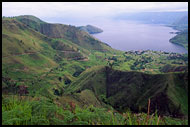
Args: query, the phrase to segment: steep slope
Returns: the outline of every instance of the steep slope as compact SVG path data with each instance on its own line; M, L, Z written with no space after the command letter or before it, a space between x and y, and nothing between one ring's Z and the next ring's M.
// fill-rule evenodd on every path
M150 110L153 114L157 108L159 114L166 115L172 115L176 117L187 115L188 106L188 92L187 88L188 88L187 74L183 73L159 74L154 74L154 75L137 72L126 72L122 71L114 70L108 67L102 67L97 67L89 69L82 73L79 79L67 88L65 94L74 93L74 92L79 93L84 90L88 89L94 92L97 98L98 98L104 103L112 105L115 109L123 112L127 110L128 108L135 112L139 112L142 111L147 112L147 107L148 100L150 97L151 103Z
M25 62L20 62L24 60L20 60L20 59L24 59L25 55L32 63L35 63L31 61L36 60L42 61L45 59L49 61L50 62L45 61L48 63L53 65L53 66L57 65L55 56L61 56L62 58L83 57L84 53L85 53L81 47L81 52L77 51L80 49L76 46L69 43L72 43L66 40L58 40L52 39L32 29L26 25L14 19L8 18L6 18L2 20L2 35L3 39L2 43L3 47L2 48L2 52L3 62L7 60L11 60L14 63L13 61L18 61L16 62L26 64L26 60ZM43 66L43 65L44 64L40 65Z
M67 85L78 77L78 75L87 68L93 66L97 63L97 58L95 58L95 52L88 48L84 48L78 44L74 43L69 40L61 38L50 38L34 29L43 24L48 24L35 17L31 16L23 16L22 18L18 17L3 17L2 20L2 83L3 93L18 93L19 86L22 85L27 86L29 90L29 94L35 95L36 92L45 96L54 96L56 89L62 91L64 85ZM117 51L106 45L100 42L101 46L104 49L100 51ZM106 64L106 61L101 61L101 63ZM73 31L76 32L74 27ZM28 20L22 20L26 18ZM84 32L86 34L89 36L88 34ZM29 25L26 24L29 23ZM70 29L67 30L70 31Z
M47 43L51 41L52 40L28 27L22 23L14 19L10 18L3 18L2 21L2 85L2 92L16 93L16 92L18 85L24 85L28 86L29 82L33 82L42 75L42 74L47 72L52 68L58 65L54 60L54 56L57 52Z
M56 80L59 76L46 77L49 73L60 65L60 61L66 61L69 59L77 59L81 60L86 58L88 52L83 48L78 46L67 40L52 39L38 32L24 24L14 18L3 18L2 21L2 85L3 91L13 92L15 93L19 85L24 85L29 86L31 93L38 90L42 89L48 91L48 85L54 81L59 83L59 80ZM72 77L72 73L67 73L64 77ZM75 68L71 70L75 72ZM49 85L52 86L54 85Z
M78 29L77 27L69 25L58 24L54 24L46 23L37 18L33 16L17 16L19 17L15 17L15 18L28 26L32 28L49 37L54 38L62 38L68 40L69 40L74 43L87 49L102 51L106 51L108 50L103 47L108 45L106 45L98 40L97 40L87 33Z
M13 63L12 64L19 63L26 64L26 60L25 62L21 59L25 56L23 55L27 55L31 57L28 57L31 61L33 60L37 60L35 61L41 60L41 63L44 59L49 65L55 66L57 64L52 60L55 53L55 50L47 43L51 41L52 40L45 36L29 28L25 25L21 23L14 19L3 19L2 22L2 47L2 51L3 63L7 61L8 62L9 60L10 64L12 60Z

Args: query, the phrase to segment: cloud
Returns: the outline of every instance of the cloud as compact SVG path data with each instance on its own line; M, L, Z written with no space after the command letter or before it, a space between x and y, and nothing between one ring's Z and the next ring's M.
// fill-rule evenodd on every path
M187 11L188 9L188 2L3 2L2 5L2 15L4 16L8 16L29 15L34 15L40 18L64 17L73 18L87 18L106 17L113 16L120 13L128 12L132 12L153 11Z

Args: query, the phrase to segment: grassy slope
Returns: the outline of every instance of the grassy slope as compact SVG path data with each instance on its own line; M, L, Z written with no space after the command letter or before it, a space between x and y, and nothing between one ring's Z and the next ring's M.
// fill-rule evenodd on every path
M83 57L87 57L88 51L79 46L74 44L67 40L61 39L63 40L49 38L42 34L28 27L24 24L20 22L15 19L7 18L2 19L2 34L3 38L2 45L3 45L2 50L2 73L3 77L8 78L12 78L10 79L14 81L9 81L10 84L15 84L16 81L18 85L19 84L23 84L31 86L31 92L38 90L40 91L40 87L44 89L49 89L42 85L44 84L49 85L53 83L56 84L60 83L58 79L60 75L56 73L53 73L49 76L50 71L58 67L61 61L67 61L67 58ZM68 74L65 71L65 77L70 77L72 80L72 74L76 71L72 67L67 67ZM9 88L3 80L3 87ZM35 84L37 85L33 87L32 83ZM61 52L63 51L71 51L69 52ZM30 52L32 54L26 54ZM50 86L55 86L54 84ZM62 86L62 84L59 85Z
M126 111L127 107L134 111L140 111L138 110L146 111L148 99L151 98L151 106L152 112L154 112L157 104L157 108L161 114L171 114L175 112L181 103L180 111L177 113L181 113L187 116L187 96L188 98L186 87L187 89L187 81L183 82L185 81L180 77L187 77L182 74L153 74L155 75L150 74L146 74L138 72L125 72L114 70L108 68L102 67L97 67L86 70L86 72L80 75L79 79L67 88L65 94L73 92L79 92L86 89L89 89L93 91L97 97L105 102L110 104L116 109L122 111ZM168 107L171 110L168 113ZM159 99L162 100L163 101L159 101Z
M10 67L9 69L16 67L17 65L21 67L20 69L28 68L30 70L34 70L35 72L44 71L39 68L44 67L50 68L57 65L55 61L52 60L53 56L55 52L50 45L48 45L45 41L46 37L44 35L40 34L21 23L13 19L3 19L2 22L3 29L2 31L3 39L2 43L3 47L2 46L3 65L3 69L6 68ZM26 53L31 53L32 51L32 54L23 54Z
M32 52L36 52L40 51L40 53L20 55L21 56L13 56L2 58L2 73L3 77L8 77L14 80L14 81L7 82L2 81L3 87L9 87L16 82L16 85L24 84L29 86L29 92L31 96L44 96L48 98L60 98L59 103L64 104L64 102L68 102L73 101L80 106L90 105L92 104L98 107L106 107L105 103L109 103L113 105L118 102L116 98L120 97L122 101L122 99L125 94L125 92L120 93L116 91L116 94L106 99L107 91L107 80L111 76L114 76L115 71L110 75L109 74L107 79L104 66L108 64L105 58L110 57L114 54L118 56L118 60L123 61L125 58L125 56L121 56L123 52L112 49L108 46L100 42L101 47L109 52L100 52L96 50L89 50L82 47L78 44L64 38L55 39L49 38L33 29L14 19L6 18L2 20L3 31L2 32L3 40L2 44L3 46L2 50L3 56L8 56L17 53ZM180 98L181 94L186 92L183 88L181 81L174 77L179 86L176 88L171 86L171 90L173 87L173 91L167 92L172 96L168 96L172 99L169 100L176 100L174 107L178 106L178 102L183 102L181 107L183 111L187 111L187 107L186 95ZM66 93L72 93L72 95L64 96L59 97L54 95L53 87ZM83 61L67 60L68 57L74 57L76 56L82 57L80 56L88 57L90 61ZM133 60L132 63L124 62L122 68L120 68L120 64L114 68L122 70L131 70L129 65L133 64ZM88 69L78 77L71 76L79 69ZM65 89L65 84L64 82L68 77L73 83ZM69 50L76 53L75 55L71 54L65 54L60 50ZM143 98L140 102L145 102L142 104L145 108L146 104L147 104ZM33 22L39 22L43 24L44 22L38 20ZM179 94L175 97L174 91ZM34 16L31 20L37 20ZM139 59L139 56L135 56L135 59ZM105 65L101 66L92 67L96 65ZM60 76L63 81L59 81ZM123 76L121 80L126 80ZM118 85L118 83L114 84L110 83L112 85ZM126 107L121 103L122 107ZM133 94L136 94L135 90ZM35 24L34 26L39 26ZM88 96L90 98L85 98Z
M97 64L99 65L103 63L105 66L106 62L104 61L99 61L93 54L98 51L86 49L77 44L76 44L71 41L62 38L54 39L48 37L35 30L35 29L28 26L19 21L18 17L16 18L3 18L2 23L3 29L2 34L3 38L2 45L3 45L2 50L3 57L2 60L2 73L4 78L10 78L10 81L3 80L3 85L2 87L7 89L12 83L13 87L15 84L19 85L23 84L29 86L29 90L32 95L36 93L40 94L44 91L43 95L47 95L49 94L54 95L51 88L57 88L61 90L64 85L65 85L64 81L68 79L72 81L76 78L72 75L78 70L83 70L87 67L94 66L97 62L101 62ZM30 18L26 21L34 26L39 26L32 23L36 22L42 24L40 23L45 23L35 17L28 16L24 16L24 18ZM106 49L110 52L120 52L111 48L101 43L100 43L102 47ZM89 58L89 61L76 61L71 59L77 57L80 58ZM60 77L63 81L59 81ZM35 22L31 22L30 21L31 19ZM26 54L31 52L33 54ZM102 55L104 53L98 52ZM71 60L66 60L70 58Z
M47 36L53 38L62 38L70 41L89 50L90 49L94 50L103 51L105 50L102 46L103 43L95 39L90 35L85 32L78 29L77 27L69 25L58 24L54 24L46 23L42 21L36 17L32 16L19 16L15 18L17 19L23 23L34 29Z
M104 108L100 108L100 107L97 108L91 105L89 106L85 106L85 108L81 108L77 104L74 109L71 104L66 102L63 105L46 98L41 97L41 98L37 97L19 96L3 96L2 99L2 124L5 125L187 125L189 121L185 120L175 119L168 117L159 118L157 114L153 115L155 116L148 117L150 116L144 113L138 114L134 114L130 112L128 112L121 114L117 112L116 112L112 109L108 110Z

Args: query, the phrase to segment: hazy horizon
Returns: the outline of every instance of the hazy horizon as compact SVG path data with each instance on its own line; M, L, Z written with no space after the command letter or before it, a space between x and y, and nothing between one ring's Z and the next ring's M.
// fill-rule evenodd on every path
M123 13L129 13L150 12L175 12L188 11L188 2L2 2L2 16L10 16L29 15L33 15L39 18L48 22L55 22L57 21L53 19L57 17L57 20L64 20L68 22L74 20L81 21L91 21L95 19L100 19L113 18L113 17Z

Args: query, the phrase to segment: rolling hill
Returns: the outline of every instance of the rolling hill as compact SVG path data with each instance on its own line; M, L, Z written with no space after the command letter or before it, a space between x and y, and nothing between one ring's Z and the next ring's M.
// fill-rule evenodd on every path
M53 24L48 24L33 16L20 16L16 17L6 17L2 19L2 34L3 38L2 45L3 45L2 50L2 86L3 90L11 92L17 89L19 85L24 85L32 87L31 92L38 89L39 91L39 87L47 91L49 89L46 87L53 87L55 86L60 88L64 83L59 84L60 82L59 78L63 79L66 82L74 79L83 71L85 67L79 64L80 61L88 61L89 54L93 54L94 51L107 52L105 51L111 52L115 50L103 43L95 39L87 33L79 30L75 27L70 28L70 26ZM77 41L71 41L64 38L67 37L73 38L65 33L64 34L65 29L69 29L67 31L73 33L71 34L79 36L72 39ZM42 32L42 33L38 31L44 31L40 28L49 29L48 25L53 27L50 31L53 37L46 35ZM56 30L62 30L59 37L55 39L52 29ZM62 72L56 71L62 66ZM83 37L83 32L88 38ZM90 46L93 50L87 48ZM48 76L48 73L51 73L51 76ZM39 85L34 86L34 83ZM53 83L55 85L49 85ZM48 85L42 85L46 83ZM47 28L45 27L47 24ZM58 27L61 26L61 28ZM79 39L82 38L82 40ZM102 47L100 48L96 47ZM55 73L52 72L55 71Z

